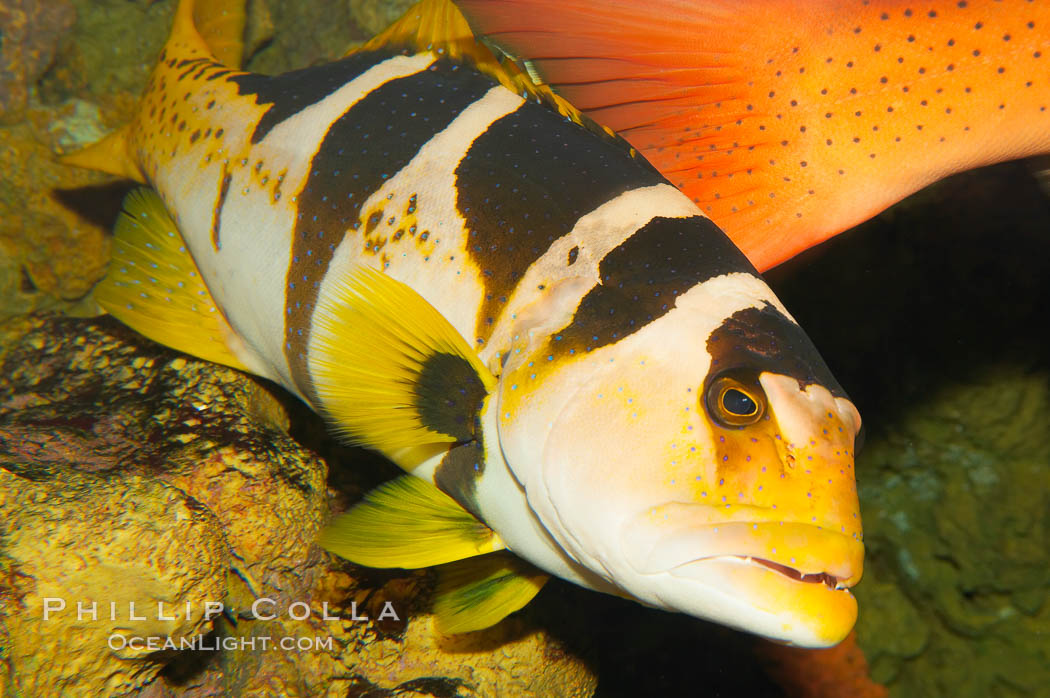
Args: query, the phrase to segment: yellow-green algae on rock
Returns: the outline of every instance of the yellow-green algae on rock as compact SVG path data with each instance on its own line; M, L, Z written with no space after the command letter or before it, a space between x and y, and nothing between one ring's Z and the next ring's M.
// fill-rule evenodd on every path
M197 696L205 695L344 696L353 690L381 695L497 695L588 696L596 679L580 660L525 620L513 620L485 634L451 640L438 638L425 611L431 579L424 573L370 573L330 558L313 543L336 493L327 491L325 461L289 437L286 408L255 381L235 371L188 359L141 338L109 319L87 320L35 315L0 325L0 556L0 694L14 696L99 695ZM233 641L235 649L154 652L123 645L119 636L189 637L200 633L208 645ZM201 620L204 602L222 602L225 612L208 623ZM45 599L66 601L44 621ZM275 647L282 637L321 645ZM378 620L387 600L400 620ZM97 602L97 620L75 610ZM359 492L370 483L342 483L339 489ZM272 599L252 613L252 604L258 598Z
M879 481L866 488L864 497L869 549L878 566L869 585L858 593L867 610L858 630L877 679L896 685L895 695L1012 696L1049 694L1050 685L1050 486L1050 369L1006 362L987 367L945 386L900 417L900 422L886 438L876 441L864 457L864 465L879 472ZM907 661L927 650L947 659L952 675L929 672ZM896 589L878 582L886 574L899 580ZM893 605L883 602L887 595L895 596Z

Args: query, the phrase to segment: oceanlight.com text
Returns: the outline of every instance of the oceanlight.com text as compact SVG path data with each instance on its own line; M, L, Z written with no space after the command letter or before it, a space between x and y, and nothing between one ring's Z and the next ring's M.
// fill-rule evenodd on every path
M273 638L269 636L241 637L219 637L198 635L191 637L176 638L159 636L151 636L145 637L115 633L109 636L107 642L111 650L117 651L126 650L155 652L163 650L224 651L261 651L276 650L305 652L316 651L333 651L334 645L332 637L285 637Z

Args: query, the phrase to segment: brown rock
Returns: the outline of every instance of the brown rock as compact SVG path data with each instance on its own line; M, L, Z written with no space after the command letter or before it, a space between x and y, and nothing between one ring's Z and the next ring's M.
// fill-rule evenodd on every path
M0 46L0 123L16 123L22 119L27 102L30 88L40 77L53 61L62 38L73 26L76 14L72 4L67 0L0 0L0 37L4 38Z
M109 228L118 210L126 186L104 184L110 177L61 165L50 149L36 138L30 125L22 124L9 128L0 128L0 170L5 174L0 180L0 318L39 309L59 307L76 313L75 301L82 299L105 273L110 255ZM94 312L92 304L79 312ZM82 210L90 210L91 216L81 215Z
M184 493L160 481L122 474L98 474L76 469L18 470L12 465L0 470L0 507L6 512L0 527L4 540L3 575L18 582L7 588L11 606L5 603L2 619L10 639L7 660L13 669L12 683L19 695L93 695L131 689L152 680L160 669L145 648L134 649L123 643L123 636L167 636L179 640L209 630L200 613L206 600L220 598L229 555L220 529L212 516ZM22 443L60 461L74 454L42 434L39 441ZM195 611L190 617L184 612L187 605Z
M351 17L369 36L378 34L384 30L415 4L415 0L352 0L349 4Z
M288 425L307 420L306 432L318 429L318 420L292 401L293 421L283 403L242 373L183 357L141 338L107 318L88 320L37 315L0 325L0 549L0 673L2 685L23 696L136 694L150 697L224 695L337 696L349 695L588 696L597 680L583 662L534 626L528 615L513 618L486 632L451 639L438 637L426 611L432 581L428 572L367 571L329 557L313 544L336 493L326 491L326 462L288 436ZM339 489L358 493L371 485L367 476ZM222 603L224 613L205 620L205 603ZM77 603L97 605L97 617L77 613Z

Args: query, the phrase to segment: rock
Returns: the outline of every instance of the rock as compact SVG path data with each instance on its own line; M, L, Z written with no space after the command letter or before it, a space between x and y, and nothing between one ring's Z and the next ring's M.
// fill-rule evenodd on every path
M919 610L908 598L895 581L883 581L885 575L875 574L866 579L862 588L858 588L858 594L863 594L865 620L859 624L858 640L865 649L871 664L871 676L874 681L884 684L890 684L895 681L906 662L922 654L927 648L931 632Z
M864 612L859 625L862 639L879 676L893 683L901 695L986 696L1005 683L1033 694L1050 683L1050 646L1042 639L1050 635L1050 487L1050 442L1050 370L1026 363L1004 362L956 379L936 391L895 425L887 438L875 440L861 463L870 474L863 498L870 557L887 565L857 590ZM926 670L930 661L950 662L952 678ZM899 588L895 605L886 603L885 579L893 579Z
M258 425L249 411L258 387L231 371L216 371L159 349L144 340L127 343L108 321L83 327L73 321L34 319L20 322L0 365L0 407L4 508L18 515L4 521L19 537L5 540L4 556L26 588L20 613L6 620L15 685L31 696L57 686L81 686L85 692L129 690L153 680L165 664L140 652L114 651L107 639L117 627L125 637L157 635L178 639L205 631L201 619L204 601L231 603L237 589L230 580L234 573L278 599L303 591L318 573L323 556L311 545L325 510L324 465L271 426ZM81 599L125 609L116 625L90 622L91 633L82 632L73 615L42 621L43 597L63 598L71 609ZM176 617L190 600L193 616L174 629L127 622L127 602L132 602L156 621L157 601L163 601ZM48 639L47 656L65 659L34 666L35 639ZM45 547L31 545L44 539L52 542Z
M247 18L245 32L245 46L244 55L249 59L269 42L273 40L275 27L272 13L266 0L248 0L246 10Z
M356 23L360 27L370 36L380 33L396 20L414 4L417 0L350 0L349 4L351 16Z
M43 308L59 308L75 313L94 312L93 304L78 304L103 274L109 257L108 225L80 217L61 203L57 190L99 183L108 180L96 174L73 171L56 163L50 144L52 139L29 123L15 123L30 115L43 124L58 123L62 109L44 114L29 90L53 62L77 15L69 0L0 0L0 122L10 126L0 128L0 168L5 174L0 180L0 318ZM84 104L87 109L68 106L69 126L85 130L91 115L91 105ZM69 137L56 132L55 139Z
M74 97L100 103L119 94L129 94L137 98L145 85L158 53L170 29L175 4L173 0L140 1L116 0L67 0L76 7L77 20L70 34L70 41L55 62L55 66L44 79L41 90L50 102L62 102ZM117 127L127 119L117 119L109 126Z
M349 6L343 2L312 0L294 3L270 2L263 5L260 0L251 0L248 7L249 60L246 69L266 74L276 74L338 59L352 47L371 36L356 29ZM261 33L271 39L263 46L254 35Z
M0 528L5 540L2 573L14 581L2 616L9 642L5 658L12 670L11 684L19 695L80 695L122 692L150 682L160 669L145 648L133 649L124 644L124 636L162 636L180 640L207 631L201 614L187 615L183 608L202 609L205 601L222 597L229 554L216 520L185 493L163 482L132 475L94 472L72 468L34 466L23 469L6 458L0 473L0 506L6 513ZM74 454L50 435L4 432L5 442L25 439L22 447L62 461ZM141 615L146 621L130 620Z
M0 0L0 100L0 124L16 123L22 119L32 87L52 63L63 38L73 25L76 17L73 5L67 0Z
M53 108L32 110L29 118L34 121L34 129L44 137L38 139L45 141L55 152L68 153L88 146L100 140L107 135L109 130L104 123L100 108L94 103L78 99L72 99Z
M126 186L106 184L113 178L64 166L57 162L51 149L35 137L31 124L22 124L9 128L0 128L0 169L5 173L0 182L0 319L34 310L55 308L78 314L96 313L93 302L82 300L104 274L109 261L110 245L109 227L119 208ZM89 202L94 212L87 217L74 210L77 202Z
M145 340L107 318L90 320L34 315L0 325L0 536L0 678L6 693L28 696L125 694L146 696L263 695L300 696L390 695L489 696L504 694L583 697L592 694L597 679L584 663L522 614L488 631L451 639L438 637L426 612L432 580L428 572L362 570L326 555L313 543L333 504L340 506L374 484L378 474L341 469L339 491L328 491L326 461L291 438L288 429L307 435L324 427L300 405L282 394L281 400L241 373L184 357ZM77 604L98 609L97 618L77 613ZM204 618L208 605L222 604L223 613ZM344 458L364 458L360 452L335 449Z

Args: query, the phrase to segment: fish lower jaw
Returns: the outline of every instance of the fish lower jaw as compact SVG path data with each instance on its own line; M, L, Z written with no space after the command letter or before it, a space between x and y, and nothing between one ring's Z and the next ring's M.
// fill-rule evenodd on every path
M795 646L815 648L835 645L847 636L856 621L857 603L845 580L825 572L805 573L789 566L763 559L736 555L721 555L686 562L668 571L658 593L665 607L718 622Z

